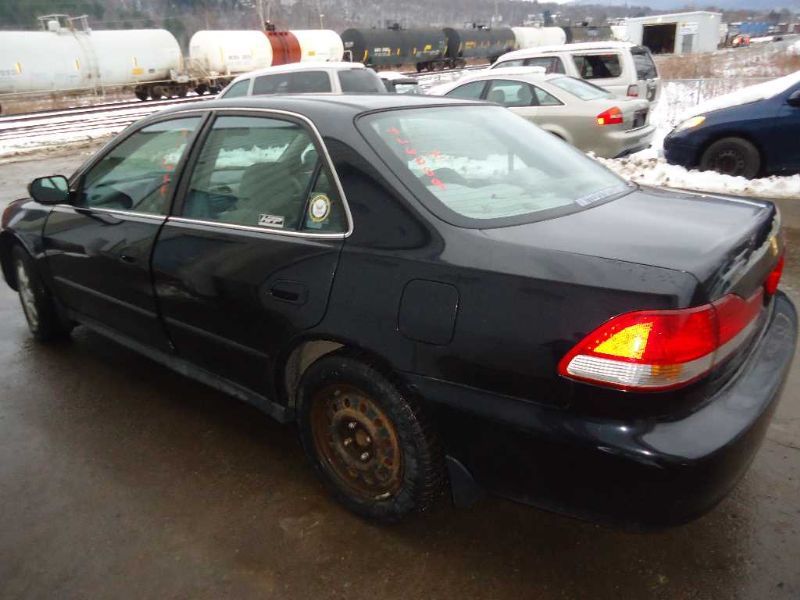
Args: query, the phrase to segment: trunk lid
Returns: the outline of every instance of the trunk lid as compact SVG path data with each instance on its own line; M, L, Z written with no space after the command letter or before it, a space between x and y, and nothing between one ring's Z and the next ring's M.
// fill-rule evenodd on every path
M524 225L488 230L487 234L501 239L559 251L647 265L685 272L694 276L699 284L699 293L692 303L697 304L713 301L728 293L735 293L745 298L757 291L776 264L782 250L777 209L771 202L710 195L694 194L647 188L637 190L621 198L566 216Z

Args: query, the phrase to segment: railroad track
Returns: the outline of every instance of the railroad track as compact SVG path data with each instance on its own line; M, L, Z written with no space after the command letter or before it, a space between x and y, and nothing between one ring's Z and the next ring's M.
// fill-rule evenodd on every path
M154 112L171 106L201 102L212 99L216 96L190 96L192 97L143 102L138 100L113 102L95 105L65 109L40 111L0 117L0 157L8 152L14 153L21 148L33 149L44 146L96 138L116 133L135 121ZM421 84L431 84L451 79L453 75L466 71L485 68L485 66L470 66L463 69L449 69L422 73L408 72L404 74L420 79Z

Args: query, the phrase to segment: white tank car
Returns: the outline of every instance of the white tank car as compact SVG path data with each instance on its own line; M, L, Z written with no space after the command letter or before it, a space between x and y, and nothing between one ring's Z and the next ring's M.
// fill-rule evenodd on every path
M166 30L79 31L58 27L55 22L49 31L20 31L0 32L0 93L27 93L86 90L109 86L168 80L173 72L182 69L182 57L177 40Z
M301 51L301 61L341 61L344 54L344 50L343 43L339 34L331 30L291 30L290 33L294 34L299 43Z
M189 56L190 60L190 70L207 74L228 76L235 75L270 66L272 62L272 46L264 32L256 30L202 30L195 33L190 40Z
M517 43L517 49L523 49L541 46L558 45L562 45L566 43L566 33L561 27L511 27Z

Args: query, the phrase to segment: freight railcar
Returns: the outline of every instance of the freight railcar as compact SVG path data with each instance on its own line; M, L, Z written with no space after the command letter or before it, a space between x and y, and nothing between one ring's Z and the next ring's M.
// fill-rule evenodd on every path
M388 67L415 64L421 70L442 60L447 50L447 37L442 29L411 29L405 30L397 27L386 29L363 29L353 28L345 30L341 35L346 59L373 67Z
M447 38L446 58L448 67L453 68L466 65L466 59L486 59L490 62L494 62L501 55L517 48L515 34L511 28L494 28L475 27L468 29L461 29L447 28L443 30Z
M183 69L182 53L177 42L169 31L156 29L150 30L92 31L85 25L85 21L68 19L62 15L42 18L43 31L12 31L0 32L0 94L13 94L97 90L104 87L134 84L145 87L158 81L167 86L173 85L174 75Z

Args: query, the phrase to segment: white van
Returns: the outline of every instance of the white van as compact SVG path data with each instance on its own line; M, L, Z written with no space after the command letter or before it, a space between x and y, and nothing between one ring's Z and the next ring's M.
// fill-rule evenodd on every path
M547 73L560 73L590 81L621 97L640 97L655 103L660 95L661 82L656 66L648 49L628 42L610 42L592 42L530 48L510 52L503 55L492 65L490 69L499 69L511 67L538 66L545 68Z

